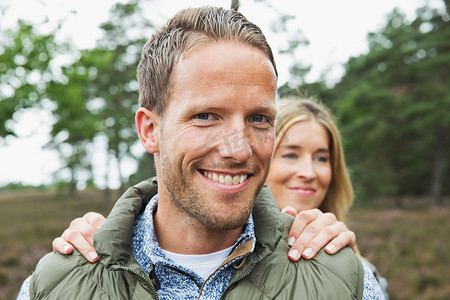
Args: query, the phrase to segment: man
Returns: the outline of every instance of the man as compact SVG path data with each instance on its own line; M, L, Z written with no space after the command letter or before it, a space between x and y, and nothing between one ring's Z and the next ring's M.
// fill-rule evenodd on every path
M259 28L248 21L239 13L219 8L205 7L183 10L177 14L146 43L138 69L140 108L136 114L136 123L139 137L146 151L154 154L158 180L148 180L128 190L117 203L93 241L101 263L89 264L77 251L72 257L50 253L41 260L28 283L30 298L137 299L146 298L179 299L217 299L221 297L233 299L324 299L361 299L363 294L363 269L359 260L348 247L332 257L320 251L314 259L292 263L286 256L288 247L287 235L293 219L280 213L270 192L263 185L269 169L274 140L275 100L277 71L271 50Z

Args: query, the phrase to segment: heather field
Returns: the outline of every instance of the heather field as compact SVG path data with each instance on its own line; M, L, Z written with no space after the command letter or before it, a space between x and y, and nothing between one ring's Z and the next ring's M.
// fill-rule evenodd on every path
M446 200L447 205L439 209L429 209L424 201L420 200L410 200L410 205L406 200L403 209L395 208L383 201L379 208L353 208L349 220L351 228L356 232L358 244L363 255L377 266L382 276L388 279L388 291L391 299L428 299L439 300L450 299L450 240L449 236L450 228L450 214L449 199Z
M425 199L405 199L402 209L396 208L391 200L378 200L373 207L354 207L349 218L349 224L355 230L361 252L378 267L381 273L389 282L389 292L391 299L450 299L450 241L448 237L450 230L450 207L447 206L437 210L431 210L426 206ZM0 299L15 299L21 283L32 271L39 258L51 249L51 241L66 228L70 220L91 210L96 210L106 214L114 203L104 205L101 192L95 191L82 192L75 199L65 200L48 192L0 192ZM445 203L449 203L448 198Z

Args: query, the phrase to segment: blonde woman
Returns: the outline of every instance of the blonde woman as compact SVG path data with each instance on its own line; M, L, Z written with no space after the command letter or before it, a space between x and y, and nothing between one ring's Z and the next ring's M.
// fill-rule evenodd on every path
M353 188L347 170L340 135L331 112L323 105L317 101L306 99L300 100L279 100L277 104L277 127L274 153L268 177L266 181L273 193L280 210L289 211L294 215L298 212L305 211L316 208L325 213L332 213L340 222L345 222L346 215L353 202L354 196ZM387 281L379 276L374 266L362 259L364 265L373 271L385 293ZM354 249L358 256L362 258L355 244ZM334 244L327 245L328 250L333 250Z

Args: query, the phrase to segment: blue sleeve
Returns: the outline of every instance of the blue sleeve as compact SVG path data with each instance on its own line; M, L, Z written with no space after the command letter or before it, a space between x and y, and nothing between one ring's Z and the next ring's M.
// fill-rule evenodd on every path
M363 296L363 300L385 300L385 297L383 292L371 269L363 262L362 262L364 270L364 283Z
M31 276L27 277L29 278L26 278L22 285L19 293L17 297L17 300L26 300L30 299L29 288L29 284Z

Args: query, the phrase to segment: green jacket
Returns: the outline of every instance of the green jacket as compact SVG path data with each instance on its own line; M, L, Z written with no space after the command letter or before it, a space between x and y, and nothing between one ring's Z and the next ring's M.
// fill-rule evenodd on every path
M289 261L287 256L288 248L287 237L293 218L279 212L269 188L265 186L257 198L253 212L255 223L256 245L253 253L249 254L240 266L236 266L236 271L222 297L226 299L362 299L364 274L361 262L349 248L342 249L339 253L331 256L321 250L314 259L308 260L303 259L296 263ZM48 254L40 260L30 280L30 299L157 299L156 292L148 275L137 263L132 253L131 242L134 220L144 209L149 200L157 192L156 179L150 179L130 188L117 202L104 224L95 236L94 245L99 255L100 263L92 264L88 262L77 252L72 255L66 256L55 253ZM247 253L238 253L242 247L238 247L230 256L242 255Z

